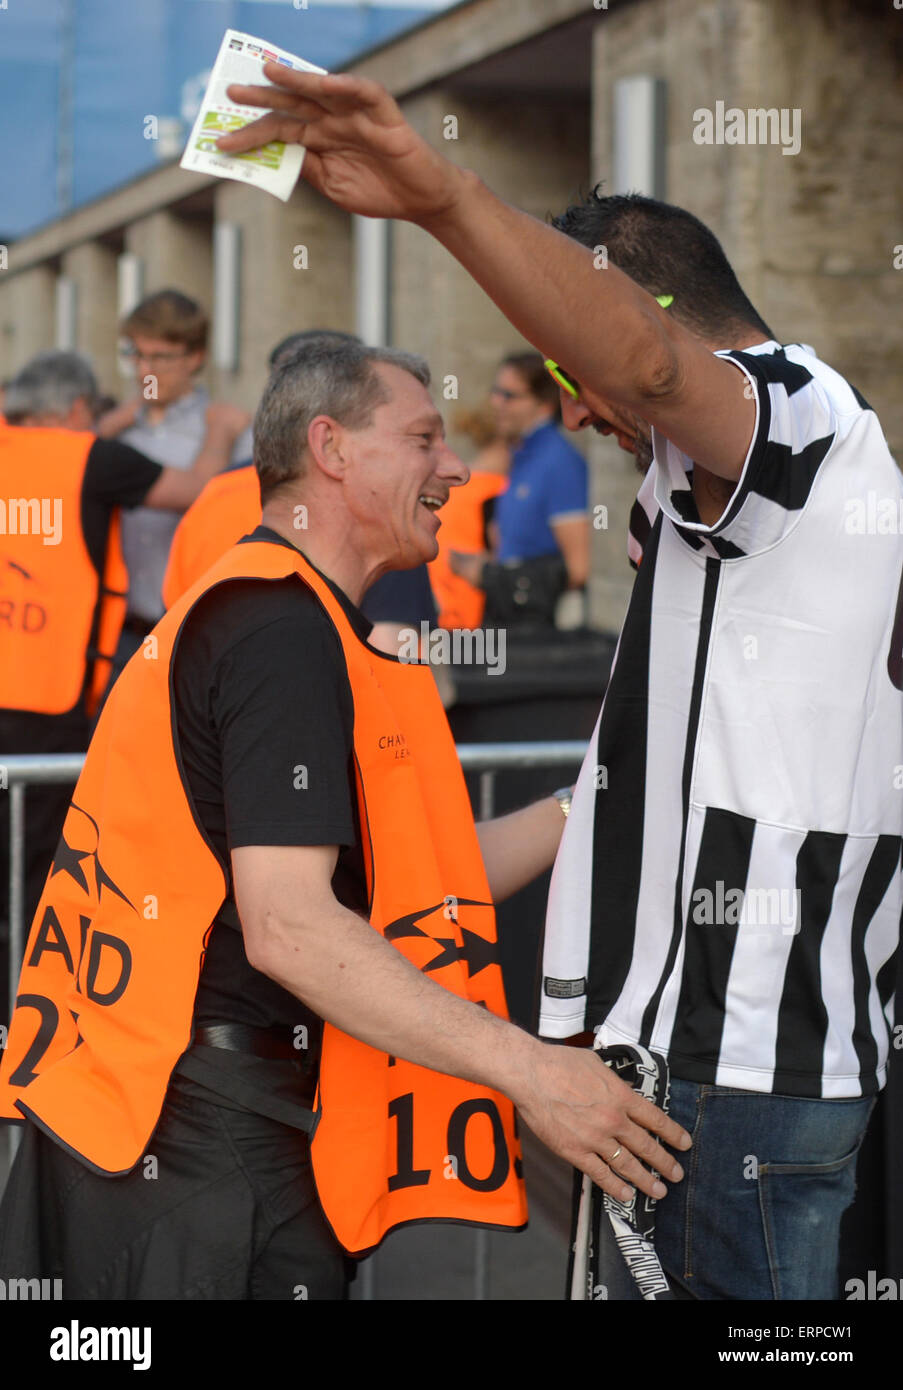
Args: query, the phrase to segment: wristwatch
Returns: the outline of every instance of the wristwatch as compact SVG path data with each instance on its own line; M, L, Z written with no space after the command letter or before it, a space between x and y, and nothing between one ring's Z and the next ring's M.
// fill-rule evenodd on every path
M568 817L571 807L573 790L573 786L562 788L553 793L554 798L557 800L564 816Z

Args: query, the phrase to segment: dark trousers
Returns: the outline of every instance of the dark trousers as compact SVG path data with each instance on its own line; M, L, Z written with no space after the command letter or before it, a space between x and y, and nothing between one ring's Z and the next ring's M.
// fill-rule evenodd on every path
M211 1099L209 1093L178 1074L172 1078L161 1118L143 1159L129 1175L110 1178L93 1173L29 1122L0 1207L0 1278L61 1278L64 1300L286 1300L340 1299L346 1296L345 1258L321 1212L313 1181L307 1136L302 1131Z

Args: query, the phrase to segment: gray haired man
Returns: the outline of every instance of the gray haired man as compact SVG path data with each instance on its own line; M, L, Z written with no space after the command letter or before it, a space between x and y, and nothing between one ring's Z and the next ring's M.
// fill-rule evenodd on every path
M171 978L172 994L139 989L129 1034L148 1037L147 1000L171 1035L170 998L194 999L190 1048L165 1068L169 1088L147 1151L155 1158L155 1182L146 1182L141 1164L112 1181L70 1137L67 1150L29 1122L0 1213L0 1268L61 1274L68 1298L339 1299L344 1289L343 1252L320 1208L322 1168L313 1182L309 1139L325 1021L385 1056L378 1085L403 1061L510 1096L535 1132L567 1159L586 1168L610 1131L623 1147L623 1169L646 1193L660 1196L683 1171L654 1137L687 1148L685 1133L585 1052L540 1043L481 1005L480 985L465 997L435 982L440 958L399 950L378 931L380 903L402 897L415 864L390 850L408 820L424 840L429 894L440 864L459 882L460 849L432 811L455 796L456 822L481 891L446 901L481 910L507 897L551 864L563 829L565 806L554 796L474 830L441 705L423 674L375 650L358 604L374 578L431 560L437 551L438 511L468 472L447 446L423 359L353 343L312 347L273 371L255 420L255 450L263 503L262 524L209 572L207 588L183 597L156 631L169 668L136 662L113 691L97 738L122 728L114 759L143 779L142 760L154 756L130 712L135 701L169 701L161 720L145 705L148 724L170 730L178 758L178 814L185 795L206 848L222 865L225 895L211 913L186 911L178 932L204 933L199 979ZM413 918L440 920L439 940L404 916L391 921L393 941L416 936L476 977L491 963L491 940L455 931L431 902ZM179 846L166 845L167 807L150 806L141 882L176 871ZM134 804L111 795L98 815L98 843L119 845L134 823ZM356 1120L362 1097L331 1110L336 1071L320 1095L317 1141L337 1113ZM397 1173L386 1167L379 1202L426 1179L399 1156ZM126 936L135 929L120 899L103 899ZM12 1081L13 1058L0 1072L5 1114ZM448 777L430 778L435 738ZM55 1249L36 1239L39 1225L59 1233ZM146 937L133 940L136 967Z

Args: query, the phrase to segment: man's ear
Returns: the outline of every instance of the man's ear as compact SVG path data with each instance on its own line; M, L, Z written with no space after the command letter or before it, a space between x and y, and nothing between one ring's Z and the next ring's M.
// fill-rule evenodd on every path
M308 425L307 442L311 462L329 477L340 480L344 477L348 464L346 444L346 430L336 421L327 415L319 415Z

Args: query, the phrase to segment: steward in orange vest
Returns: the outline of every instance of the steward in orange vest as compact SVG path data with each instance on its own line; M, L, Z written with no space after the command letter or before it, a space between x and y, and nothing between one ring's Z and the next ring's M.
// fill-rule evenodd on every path
M294 571L324 607L343 646L355 707L354 747L372 926L445 988L506 1016L501 974L494 957L494 914L460 765L430 671L379 657L356 636L331 590L300 553L283 546L247 542L234 548L155 628L156 657L130 662L105 705L64 829L62 846L35 918L1 1070L3 1116L25 1115L100 1173L126 1173L138 1163L158 1122L170 1076L192 1038L192 1012L207 932L226 895L224 870L198 830L181 775L169 697L172 653L188 613L206 589L243 575L279 580ZM520 1228L527 1215L511 1101L490 1090L389 1057L326 1024L312 1153L320 1202L335 1233L347 1251L364 1254L398 1224L432 1218ZM160 889L148 921L145 888Z
M0 424L0 764L4 754L79 752L87 747L90 723L110 676L112 658L124 620L127 577L120 544L119 507L137 505L155 485L163 470L132 448L96 438L87 428L90 417L86 405L81 426ZM69 787L44 783L29 789L26 798L25 903L27 915L33 914L68 804ZM4 916L8 895L9 796L0 792L0 916ZM7 403L17 401L14 382L7 391ZM5 1018L6 988L0 1016Z
M105 686L124 617L127 580L119 539L118 515L111 515L102 572L98 567L100 545L91 554L82 523L82 504L86 467L96 440L90 433L59 428L16 428L3 424L0 433L0 708L62 715L82 704L90 714ZM146 491L163 470L146 468Z
M243 536L251 533L260 522L261 508L259 480L253 464L226 471L214 477L181 519L173 537L162 588L163 603L169 608L234 544Z
M164 468L127 444L95 436L93 410L98 394L96 378L85 360L73 353L52 351L38 355L7 385L0 435L0 763L5 753L79 752L87 747L91 721L110 679L112 663L125 617L127 578L120 542L120 510L140 505L182 510L193 500L212 471L226 461L233 434L209 420L203 451L190 472ZM26 910L33 913L68 803L68 787L51 784L32 788L26 798ZM0 853L0 903L8 900L6 851ZM7 797L0 797L0 840L8 842Z

